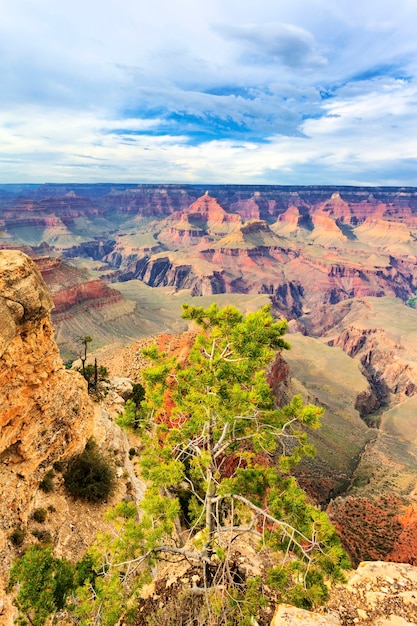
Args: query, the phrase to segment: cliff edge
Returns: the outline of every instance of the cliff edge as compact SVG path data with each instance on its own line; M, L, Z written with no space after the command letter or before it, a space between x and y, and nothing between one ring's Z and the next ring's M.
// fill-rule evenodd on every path
M64 369L53 335L53 330L49 315L53 305L52 299L37 267L29 257L17 250L0 250L0 539L0 588L2 579L12 560L10 536L12 530L26 524L32 512L33 503L42 480L55 461L64 459L82 450L93 429L94 407L88 395L86 381L77 373Z

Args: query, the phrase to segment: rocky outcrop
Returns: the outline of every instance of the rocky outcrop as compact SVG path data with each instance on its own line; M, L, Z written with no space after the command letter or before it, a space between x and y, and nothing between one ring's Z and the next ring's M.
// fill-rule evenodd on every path
M31 512L31 502L42 480L55 461L65 459L81 449L93 430L93 406L87 394L86 383L79 374L64 369L53 335L49 314L53 306L52 299L36 266L28 257L19 251L2 250L0 254L0 477L0 554L5 565L9 564L7 548L9 535L14 527L25 524Z
M342 626L353 623L361 625L388 626L411 626L417 622L417 568L406 564L375 561L377 562L363 562L350 574L347 586L340 586L332 591L328 608L338 613Z
M309 240L313 241L318 244L335 246L336 245L342 245L347 239L333 219L325 215L318 213L312 215L313 232L308 236Z
M374 562L361 562L356 570L349 574L347 585L340 585L330 590L330 599L325 608L319 612L310 612L287 605L278 605L275 615L270 626L347 626L353 624L368 626L412 626L417 623L417 568L406 564L390 563L378 561Z
M60 322L69 319L73 316L77 316L82 311L107 307L123 301L123 297L120 291L110 287L101 279L90 280L88 272L78 269L62 261L61 257L38 256L31 250L31 256L39 269L52 296L53 304L51 315L55 327L59 327Z
M319 336L331 346L342 348L349 356L359 361L362 370L373 388L378 402L370 406L370 413L378 407L401 403L417 393L417 364L415 356L416 339L413 332L415 321L415 312L394 299L359 298L340 303L330 311L306 320L307 329L311 334ZM396 323L392 322L395 316Z
M199 224L203 224L209 235L218 236L230 232L240 225L242 220L238 215L226 211L212 195L211 197L207 191L203 196L199 198L187 208L186 212L189 222Z
M65 556L75 561L81 557L100 531L109 530L109 524L102 519L108 504L96 505L86 504L68 497L63 488L63 480L60 469L71 456L83 450L88 439L92 436L103 451L112 458L120 480L116 483L115 501L124 497L138 501L143 494L144 486L135 476L129 460L129 445L125 432L114 424L112 411L122 412L124 400L120 395L127 396L132 385L124 379L113 380L113 387L118 393L109 394L109 402L117 396L118 402L112 406L101 406L92 402L87 392L87 383L78 372L65 369L54 340L50 314L53 304L52 298L36 264L19 250L0 250L0 614L0 623L8 626L13 623L14 611L4 589L7 582L7 572L18 550L12 540L12 533L18 529L22 531L25 545L36 542L35 533L42 533L49 538L58 556ZM47 515L46 521L40 528L32 516L37 507L44 509ZM43 480L49 476L49 486L43 488Z
M270 626L340 626L341 622L339 616L335 613L322 613L312 612L286 604L281 604L277 606L277 608Z

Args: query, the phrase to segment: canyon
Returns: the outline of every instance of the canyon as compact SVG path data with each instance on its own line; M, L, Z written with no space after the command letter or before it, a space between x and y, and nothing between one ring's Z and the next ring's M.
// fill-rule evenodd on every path
M181 302L235 304L248 311L270 301L275 315L288 318L292 349L284 355L286 364L271 369L271 383L280 401L300 392L305 399L326 407L322 428L310 436L318 452L315 460L303 461L297 470L298 480L316 502L329 511L355 563L367 558L397 560L415 564L417 544L415 533L416 514L417 436L414 417L417 399L417 312L413 307L417 290L417 188L297 187L227 185L47 185L0 185L0 249L22 249L35 261L53 297L52 321L62 357L72 360L80 355L80 336L92 335L95 354L116 375L139 376L141 340L164 332L181 333L188 328L180 319ZM385 541L380 540L380 528L384 528Z

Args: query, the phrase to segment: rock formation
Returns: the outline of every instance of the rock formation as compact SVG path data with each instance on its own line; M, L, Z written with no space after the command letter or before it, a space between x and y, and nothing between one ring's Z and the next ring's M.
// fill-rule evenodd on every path
M93 431L93 405L88 396L84 379L77 373L65 370L55 343L49 314L53 305L51 297L36 265L24 254L16 250L10 251L2 250L0 256L0 494L0 595L5 568L10 566L12 553L10 535L14 529L25 526L33 511L36 495L42 480L55 461L62 460L81 450Z
M325 608L319 612L306 611L287 605L279 605L270 626L347 626L355 623L361 626L414 626L417 622L417 568L404 564L380 562L362 562L356 570L350 573L347 585L341 585L330 590L330 599Z
M93 406L87 394L85 382L79 374L65 370L55 343L49 315L53 305L51 297L41 276L34 263L20 251L0 251L0 407L0 458L2 470L0 476L0 501L1 513L0 546L4 547L7 535L14 524L26 521L29 514L29 502L48 468L57 460L67 457L81 448L92 432L93 422Z
M333 304L351 297L390 295L406 300L413 296L417 288L416 259L417 191L406 188L237 186L211 186L208 191L203 186L155 185L46 185L35 188L21 186L17 186L14 199L12 185L4 200L0 246L14 243L34 245L47 242L67 258L78 257L99 262L94 267L105 279L114 282L138 279L151 286L171 287L176 291L190 289L194 295L225 293L269 293L276 311L292 319L323 304ZM244 230L255 226L259 229L256 237ZM263 237L258 226L264 224Z
M73 455L83 450L88 439L92 436L103 450L111 453L123 479L116 484L115 500L128 496L139 500L144 486L135 478L128 456L129 446L125 433L115 426L109 414L110 400L118 411L122 410L123 400L114 392L128 389L127 381L116 380L110 389L107 409L92 402L87 392L87 383L78 372L65 369L55 342L50 318L53 302L37 266L28 256L17 250L0 250L0 522L0 624L13 624L13 609L4 591L7 580L7 572L18 549L11 538L14 531L21 530L26 544L36 542L36 533L46 534L52 541L57 554L75 560L81 557L98 532L107 529L103 514L108 505L91 505L79 502L67 497L62 487L62 479L58 467ZM32 515L38 506L47 511L47 522L39 528ZM49 475L53 491L42 489L42 482Z

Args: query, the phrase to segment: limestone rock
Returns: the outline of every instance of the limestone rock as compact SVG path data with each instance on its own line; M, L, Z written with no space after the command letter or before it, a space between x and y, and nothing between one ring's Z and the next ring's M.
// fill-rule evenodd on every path
M46 288L39 271L25 254L19 251L4 251L0 252L0 355L1 357L16 334L19 325L29 322L37 321L49 314L53 306L52 299Z
M32 503L43 478L55 461L62 460L81 450L92 433L94 407L87 393L86 382L79 373L68 371L64 368L55 342L49 314L53 306L51 297L37 268L31 259L18 250L0 250L0 494L0 581L5 568L9 567L11 562L11 545L8 538L13 528L26 524L31 512Z
M337 614L319 614L308 611L285 604L280 604L277 609L270 626L339 626L341 622Z
M132 394L133 390L133 385L131 379L124 377L114 377L109 380L110 385L110 389L114 390L115 392L125 400L130 398Z
M335 625L346 626L353 624L368 626L372 624L376 626L414 626L417 622L417 568L408 564L378 561L361 563L356 570L351 573L347 584L334 587L330 590L330 599L324 611L314 613L284 604L279 605L270 626L297 626L302 625L331 626Z
M361 625L374 624L378 626L404 626L417 624L417 568L408 564L378 561L361 562L357 569L351 574L347 585L337 587L332 590L328 607L338 612L341 618L341 625L354 623Z

